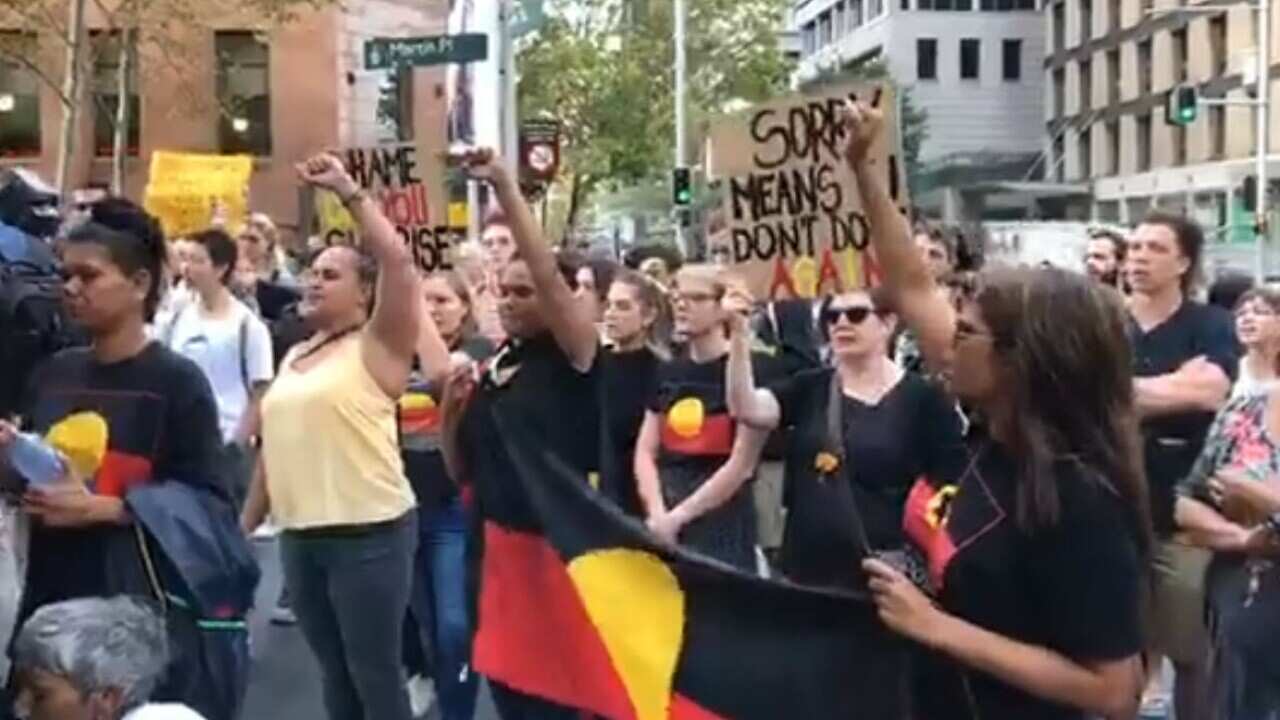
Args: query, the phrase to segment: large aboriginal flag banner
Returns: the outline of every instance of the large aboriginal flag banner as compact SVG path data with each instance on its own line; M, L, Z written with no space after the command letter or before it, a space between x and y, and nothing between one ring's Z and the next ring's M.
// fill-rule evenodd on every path
M572 471L508 418L502 428L533 517L513 524L486 517L473 665L478 672L520 691L614 720L897 719L906 717L901 643L879 623L868 597L798 587L742 574L713 561L659 546L637 522L618 511Z

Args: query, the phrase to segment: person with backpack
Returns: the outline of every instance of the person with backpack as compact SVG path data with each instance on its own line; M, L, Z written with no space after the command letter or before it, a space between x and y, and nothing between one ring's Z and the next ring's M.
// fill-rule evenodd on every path
M69 231L61 242L65 306L73 320L89 333L90 347L63 350L44 362L32 377L20 407L22 429L43 436L55 447L63 448L62 476L38 487L16 481L8 462L0 462L0 482L23 488L22 508L33 524L18 627L43 605L77 598L123 594L143 595L166 604L171 640L187 649L155 695L157 700L184 702L212 720L231 720L243 694L243 684L221 672L199 670L208 645L201 629L203 613L170 602L182 590L171 580L163 583L160 578L190 561L166 560L155 535L142 524L135 503L160 491L186 489L187 510L166 512L177 529L209 524L232 515L219 469L218 407L207 379L195 364L147 336L146 323L154 314L160 297L165 239L156 219L128 200L114 197L93 205L89 220ZM17 427L0 420L0 456L15 442ZM224 531L217 540L229 544L240 537Z
M210 229L189 237L182 277L193 292L193 300L176 311L161 330L161 341L171 349L196 363L209 381L218 404L224 479L238 506L243 504L253 466L252 458L257 430L258 404L273 375L274 368L271 338L265 323L229 290L230 279L236 264L238 251L236 243L222 230Z

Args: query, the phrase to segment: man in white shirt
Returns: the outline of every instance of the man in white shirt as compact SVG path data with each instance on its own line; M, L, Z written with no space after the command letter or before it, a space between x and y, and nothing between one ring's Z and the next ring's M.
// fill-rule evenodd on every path
M257 433L258 403L273 375L274 367L270 334L264 322L231 293L229 286L237 260L237 245L223 230L212 229L191 236L183 266L184 280L193 293L192 301L179 308L160 330L159 337L168 347L192 360L203 370L217 399L220 428L226 448L224 458L229 489L239 504L243 502L252 468L250 460Z

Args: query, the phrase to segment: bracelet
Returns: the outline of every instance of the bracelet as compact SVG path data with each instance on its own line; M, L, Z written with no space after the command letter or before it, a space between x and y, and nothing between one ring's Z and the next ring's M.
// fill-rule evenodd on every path
M345 198L341 198L341 201L344 207L351 208L354 204L367 198L368 198L368 193L363 189L357 189L357 190Z

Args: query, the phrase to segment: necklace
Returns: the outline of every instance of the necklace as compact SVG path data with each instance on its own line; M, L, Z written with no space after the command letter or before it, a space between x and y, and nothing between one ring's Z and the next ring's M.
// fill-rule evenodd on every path
M348 327L340 331L330 335L306 350L300 352L293 362L296 363L315 354L324 348L334 343L359 330L363 327L363 323L359 323Z

